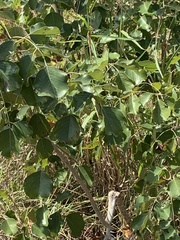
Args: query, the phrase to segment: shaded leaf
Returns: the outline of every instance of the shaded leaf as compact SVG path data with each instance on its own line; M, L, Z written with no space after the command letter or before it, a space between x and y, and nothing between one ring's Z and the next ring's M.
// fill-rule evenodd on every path
M9 128L6 129L0 132L0 152L1 152L3 156L7 157L11 157L13 153L18 153L19 151L19 142L13 130Z
M120 110L116 108L107 107L103 107L102 109L103 117L104 115L105 129L105 133L108 135L113 135L117 137L118 136L123 132L124 124L125 120L124 116Z
M53 150L53 146L50 140L49 140L45 138L41 138L38 142L36 146L36 150L38 154L40 157L40 158L44 159L50 157L52 154Z
M55 26L59 28L60 29L61 29L64 23L63 17L58 13L54 12L52 12L47 15L46 16L44 20L45 24L48 26Z
M15 122L13 125L13 130L19 140L21 138L26 138L31 135L32 135L32 129L30 128L29 127L26 122L20 121L19 122Z
M58 99L65 95L68 89L67 78L67 74L54 67L47 67L43 69L42 69L37 73L36 78L34 85L34 86L37 91L39 96L49 96L53 98L57 98Z
M12 53L13 51L14 53L15 47L15 42L11 40L10 40L3 42L0 46L0 54L1 52L0 56L0 60L7 60L7 59Z
M66 217L67 223L68 225L71 230L71 235L76 238L80 237L81 235L85 225L84 221L82 217L79 213L75 212L73 213L68 214L67 219Z
M52 132L51 136L53 139L57 139L59 142L69 144L74 144L79 140L80 132L80 126L75 116L73 115L63 116L60 120L58 120Z
M64 222L63 219L62 219L60 214L59 211L54 213L49 217L49 223L48 227L51 232L56 233L58 234L60 230L60 229Z
M40 171L33 173L26 178L24 182L24 190L27 196L31 198L37 198L39 197L46 198L51 194L52 190L52 182L48 175L44 172Z
M0 82L2 81L6 83L7 85L6 89L7 88L10 91L14 91L20 89L22 84L21 77L19 75L19 69L17 65L15 63L11 62L0 61Z
M46 119L45 116L39 113L35 114L34 114L31 119L30 118L29 125L32 127L33 131L33 136L35 137L36 135L40 137L45 137L49 134L50 130L50 125Z
M92 96L92 94L88 92L81 92L73 96L72 106L75 108L75 112L76 111L83 107L86 103Z
M26 56L22 56L22 58L20 60L19 65L20 71L20 75L25 79L27 79L34 74L35 74L36 70L36 68L33 61L32 57L29 55L24 55Z
M133 219L132 224L133 225L131 225L134 230L142 230L146 228L146 226L148 219L149 218L148 213L143 213L139 215Z

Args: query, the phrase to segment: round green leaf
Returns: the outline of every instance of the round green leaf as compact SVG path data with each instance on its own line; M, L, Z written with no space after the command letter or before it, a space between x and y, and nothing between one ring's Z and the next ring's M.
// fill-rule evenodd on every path
M36 150L38 154L42 159L47 158L51 156L53 151L53 147L51 141L45 138L43 138L39 140L36 147Z
M70 115L63 117L59 120L57 122L52 132L51 137L55 140L56 138L59 142L69 144L74 144L79 140L80 130L80 126L75 116L73 115Z
M34 173L33 173L26 178L24 182L24 190L27 196L31 198L37 198L39 197L46 198L51 194L52 190L52 181L46 173L41 171L39 171Z

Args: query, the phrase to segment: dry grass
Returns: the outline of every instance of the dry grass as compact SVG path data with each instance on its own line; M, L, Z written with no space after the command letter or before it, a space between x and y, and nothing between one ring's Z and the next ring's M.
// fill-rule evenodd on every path
M93 170L94 180L94 184L91 190L93 196L104 217L106 216L107 206L107 195L110 190L116 190L121 191L121 196L116 211L116 215L114 219L112 228L117 240L118 239L124 239L121 229L131 218L131 206L134 194L132 189L132 184L135 180L133 175L129 178L125 164L125 160L120 150L116 148L116 162L109 149L108 148L103 151L101 161L93 160L91 162L91 167ZM19 223L22 223L22 216L27 214L31 211L35 204L39 205L39 202L29 200L23 190L23 182L27 174L26 168L29 162L31 162L34 157L34 152L32 146L28 145L23 146L19 156L14 156L10 159L1 158L0 173L1 173L0 184L0 190L6 192L7 196L5 199L1 198L0 208L1 216L1 222L8 211L13 211ZM69 182L65 184L64 189L71 191L73 195L71 200L64 203L62 213L67 214L68 211L75 210L83 213L86 224L81 240L86 239L103 239L105 229L103 229L93 211L89 201L77 183L71 178ZM73 239L71 236L67 226L64 226L60 232L58 239ZM0 232L0 240L12 239L3 235L3 232ZM127 212L126 216L123 215ZM118 164L116 163L118 158ZM30 233L30 227L28 231ZM87 158L86 163L87 165Z

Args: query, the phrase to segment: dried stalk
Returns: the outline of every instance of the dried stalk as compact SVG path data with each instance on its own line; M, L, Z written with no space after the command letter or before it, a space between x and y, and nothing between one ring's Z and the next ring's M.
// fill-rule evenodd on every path
M106 234L104 240L110 240L112 239L110 231L111 231L111 223L113 219L116 202L116 199L119 197L120 193L121 192L114 191L110 191L108 195L108 209L107 213L106 222L107 222L109 226L106 229Z

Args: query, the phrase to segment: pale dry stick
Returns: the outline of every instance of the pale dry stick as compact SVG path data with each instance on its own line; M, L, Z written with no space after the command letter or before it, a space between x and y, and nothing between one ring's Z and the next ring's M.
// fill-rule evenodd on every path
M71 157L65 152L54 144L54 149L55 153L59 156L61 160L64 164L69 169L73 176L80 185L83 190L88 198L97 216L104 227L109 228L109 224L103 217L94 200L89 190L84 182L80 177L77 171L71 164L69 160L69 158L75 160L75 159Z
M109 226L106 229L106 234L104 238L104 240L109 240L114 239L111 236L111 232L110 234L111 228L111 223L113 219L116 202L116 199L119 197L120 193L121 192L113 191L113 190L109 192L108 197L108 209L107 213L106 222L107 222Z

